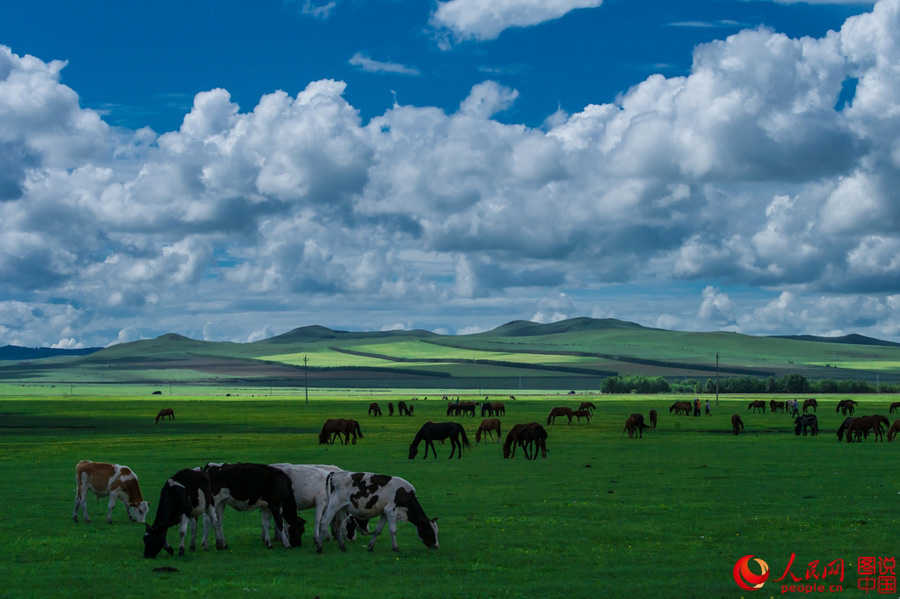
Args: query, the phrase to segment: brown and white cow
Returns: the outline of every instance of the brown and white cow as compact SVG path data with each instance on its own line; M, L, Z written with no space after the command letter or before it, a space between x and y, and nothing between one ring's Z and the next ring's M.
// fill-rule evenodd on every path
M76 495L72 519L78 523L78 508L82 508L84 520L90 522L86 507L87 492L91 491L97 498L109 496L107 522L111 524L111 515L118 499L125 505L130 520L144 523L149 509L148 503L143 499L136 474L127 466L102 462L95 462L83 460L76 465Z
M317 553L321 553L325 529L340 511L346 509L349 514L357 518L369 520L381 516L368 545L368 551L373 551L376 539L386 524L389 528L393 551L399 551L396 539L396 525L398 521L408 521L416 527L420 540L429 548L438 548L438 527L435 519L429 519L418 501L414 487L402 478L372 473L338 471L329 473L326 481L327 495L327 507L319 525L317 543ZM344 536L345 527L341 526L337 541L342 551L346 551Z

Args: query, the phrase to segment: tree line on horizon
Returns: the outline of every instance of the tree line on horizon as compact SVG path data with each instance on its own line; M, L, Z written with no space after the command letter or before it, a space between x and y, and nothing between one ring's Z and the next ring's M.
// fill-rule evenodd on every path
M864 380L856 379L839 380L829 379L811 380L797 373L791 373L778 378L742 376L734 377L719 377L718 382L718 393L723 394L805 394L809 393L822 394L843 393L847 394L892 393L900 392L900 384L892 383L882 383L874 385ZM704 382L693 379L687 379L671 382L661 376L618 375L605 378L600 388L603 393L618 394L636 393L641 394L652 394L656 393L715 394L717 389L716 379L709 378Z

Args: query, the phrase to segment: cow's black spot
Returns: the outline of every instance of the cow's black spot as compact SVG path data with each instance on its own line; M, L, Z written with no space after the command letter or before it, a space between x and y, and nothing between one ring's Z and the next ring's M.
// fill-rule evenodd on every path
M351 477L352 484L358 491L350 495L350 499L354 506L358 506L361 500L368 498L369 496L383 488L392 480L391 476L377 474L373 474L368 476L364 473L353 473Z
M378 495L373 495L364 507L368 510L370 510L374 507L378 500Z

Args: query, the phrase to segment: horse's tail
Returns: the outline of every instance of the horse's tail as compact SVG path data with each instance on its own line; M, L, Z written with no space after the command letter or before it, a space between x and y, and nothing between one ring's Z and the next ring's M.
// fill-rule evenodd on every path
M472 447L468 439L465 431L463 427L461 425L460 427L460 431L462 443L463 447L467 448L471 448Z
M353 421L355 422L355 431L359 438L364 438L359 424L357 421Z

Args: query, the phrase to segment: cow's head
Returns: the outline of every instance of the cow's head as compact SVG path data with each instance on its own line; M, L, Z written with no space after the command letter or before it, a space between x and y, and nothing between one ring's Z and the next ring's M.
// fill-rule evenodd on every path
M420 539L427 548L439 548L438 537L438 526L436 522L437 518L434 518L417 525L417 532Z
M289 524L288 535L291 548L300 547L302 546L302 536L305 531L305 525L306 521L301 517L298 516L297 520Z
M162 549L166 549L170 554L174 553L173 549L168 545L165 538L166 528L160 528L149 525L146 525L143 540L145 548L144 549L143 557L152 559L156 557Z
M149 512L149 505L147 501L142 501L136 505L132 506L133 511L135 520L140 523L145 523L147 516Z

